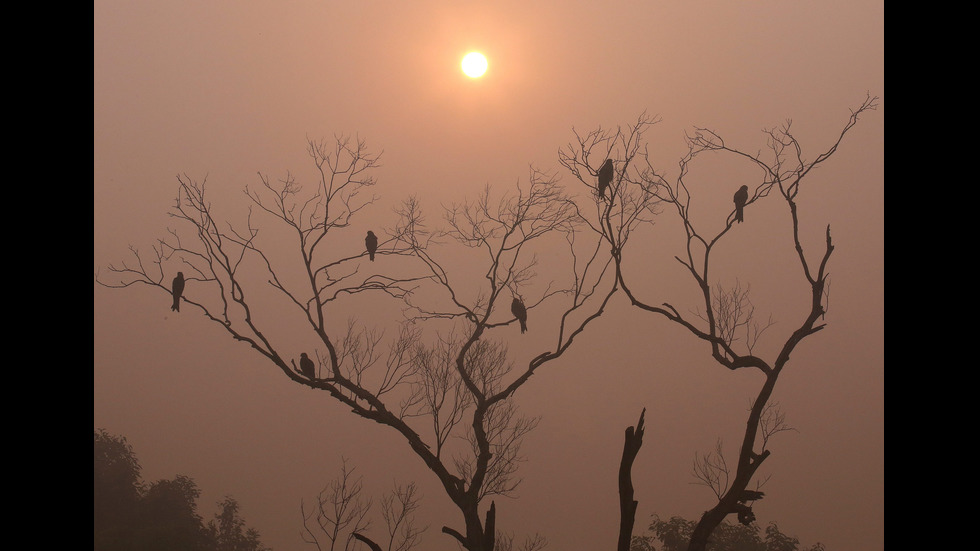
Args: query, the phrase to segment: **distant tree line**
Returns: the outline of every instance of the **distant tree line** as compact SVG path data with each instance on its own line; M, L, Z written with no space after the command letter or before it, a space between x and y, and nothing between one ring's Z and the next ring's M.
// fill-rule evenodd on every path
M775 523L768 524L763 534L758 523L747 525L723 521L712 533L706 548L707 551L825 551L825 547L819 542L809 547L800 547L799 539L782 533ZM698 523L674 515L668 520L663 520L654 514L649 527L650 534L642 536L633 536L630 551L688 551L692 534ZM661 547L654 547L654 541L660 541Z
M272 551L262 545L258 531L252 528L246 528L244 520L239 516L239 504L230 495L218 503L219 511L206 524L197 512L197 500L201 492L192 478L180 474L169 480L163 479L147 484L142 481L141 467L131 446L123 436L114 436L99 428L94 433L94 551L171 551L175 550L198 551Z

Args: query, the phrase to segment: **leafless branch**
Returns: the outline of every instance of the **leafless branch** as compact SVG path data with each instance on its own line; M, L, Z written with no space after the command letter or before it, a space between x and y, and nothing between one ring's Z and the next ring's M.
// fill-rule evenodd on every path
M755 320L755 308L750 299L750 286L743 287L737 279L731 288L724 288L720 283L716 285L712 298L713 319L716 325L716 333L724 342L727 349L733 349L733 345L740 340L738 333L744 333L744 345L750 355L762 334L775 324L771 317L764 323L760 323ZM698 317L708 323L709 317L699 313Z
M495 551L542 551L548 547L548 540L539 534L535 534L531 536L527 536L524 541L519 547L515 548L515 535L498 531L496 537L496 544Z
M698 481L694 484L704 485L713 491L719 501L729 488L730 476L730 469L724 457L721 439L717 439L714 451L701 454L695 453L693 465L693 474Z
M415 482L405 485L396 485L390 494L385 495L381 500L381 510L386 526L389 537L387 551L407 551L419 545L422 533L427 529L425 527L419 528L415 523L414 515L420 505L420 498Z
M318 495L316 503L308 513L301 501L301 511L304 529L301 534L305 542L313 544L321 551L337 549L338 541L342 549L346 548L345 543L353 533L363 531L371 525L367 517L371 507L371 500L361 496L363 486L361 477L354 478L353 474L356 468L348 466L348 461L344 457L340 475L329 483Z
M788 424L785 419L785 414L781 409L778 402L768 402L764 408L759 422L761 441L761 448L763 451L768 449L768 443L772 436L781 432L792 431L796 431L796 429Z

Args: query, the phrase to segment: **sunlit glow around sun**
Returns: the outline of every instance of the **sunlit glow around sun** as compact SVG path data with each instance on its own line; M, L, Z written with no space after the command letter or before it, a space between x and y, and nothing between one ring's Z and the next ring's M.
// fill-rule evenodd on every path
M487 58L482 54L478 52L470 52L463 57L461 65L463 73L472 78L478 78L484 75L488 66Z

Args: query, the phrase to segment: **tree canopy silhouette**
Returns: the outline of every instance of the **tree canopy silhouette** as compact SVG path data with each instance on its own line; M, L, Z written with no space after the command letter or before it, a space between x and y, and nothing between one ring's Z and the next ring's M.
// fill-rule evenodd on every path
M825 551L824 545L819 542L807 547L800 547L799 539L782 533L775 523L769 523L763 532L758 524L746 525L723 522L714 531L706 548L709 551ZM688 545L697 523L675 515L668 520L664 520L654 514L648 529L650 534L634 537L629 551L688 551ZM658 549L652 544L657 540L663 545Z
M134 549L153 551L170 551L177 549L192 551L272 551L261 544L259 533L255 529L247 528L239 515L239 506L236 500L229 496L219 503L219 511L206 526L197 511L197 500L201 493L193 479L183 475L146 484L142 481L140 465L131 446L123 436L114 436L99 428L94 434L94 551L130 551Z

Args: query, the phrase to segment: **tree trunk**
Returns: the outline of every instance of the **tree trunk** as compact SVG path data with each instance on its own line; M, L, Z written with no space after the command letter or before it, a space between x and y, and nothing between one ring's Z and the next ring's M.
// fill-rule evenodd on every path
M688 551L704 551L708 542L709 537L713 531L724 519L727 513L720 511L721 503L718 506L704 513L692 533Z
M635 514L638 502L633 499L634 492L631 477L632 464L642 444L644 416L645 412L645 407L641 412L639 420L635 428L631 426L626 429L624 445L619 474L619 487L621 516L619 537L617 551L629 551L635 519Z
M747 421L735 476L730 487L715 507L703 514L692 534L688 551L704 551L710 535L728 514L737 513L741 522L746 512L751 516L751 508L745 506L741 501L749 483L762 462L771 454L768 449L759 454L754 453L753 446L757 436L761 417L782 367L779 367L769 373L764 384L754 402Z
M493 551L495 544L495 504L492 500L486 515L486 521L481 525L476 504L472 507L461 507L466 525L466 536L462 535L457 531L447 526L442 527L443 532L452 536L468 551Z

